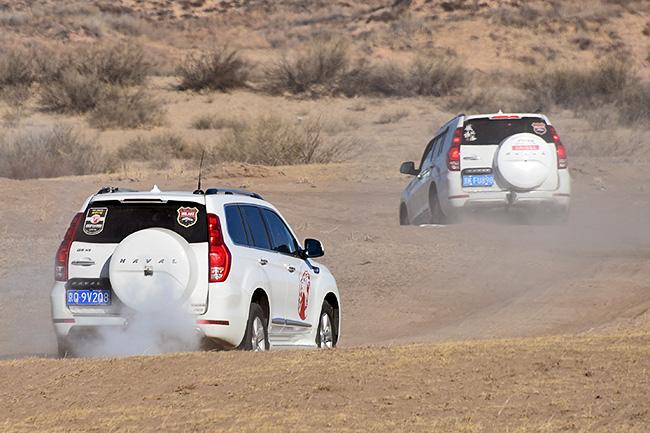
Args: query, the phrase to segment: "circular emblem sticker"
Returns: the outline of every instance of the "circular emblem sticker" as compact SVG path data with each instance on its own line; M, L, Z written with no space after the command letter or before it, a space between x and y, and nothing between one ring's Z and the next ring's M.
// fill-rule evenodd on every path
M305 271L301 276L299 286L299 297L298 301L299 305L298 307L299 317L303 320L305 320L307 316L307 312L308 304L311 282L311 278L309 272Z

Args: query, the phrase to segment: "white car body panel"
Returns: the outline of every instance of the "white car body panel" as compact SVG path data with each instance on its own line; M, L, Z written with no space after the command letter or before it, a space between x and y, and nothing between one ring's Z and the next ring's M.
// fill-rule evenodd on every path
M334 296L338 313L338 338L340 342L341 317L340 298L335 279L327 268L312 261L268 250L247 246L236 245L232 240L227 228L225 209L226 204L249 204L270 209L278 214L295 238L295 234L275 207L263 200L243 195L231 194L198 195L187 192L115 192L90 196L78 212L85 212L89 204L104 200L138 200L155 199L189 201L205 204L206 212L216 214L219 218L225 243L231 254L232 264L229 275L224 282L208 283L208 242L190 244L201 273L183 307L197 319L196 329L204 335L234 347L240 344L245 334L250 304L256 290L263 290L267 296L270 310L269 319L269 340L271 347L288 346L303 346L316 347L315 339L322 306L327 295ZM56 281L51 290L52 315L55 332L58 338L65 338L74 327L126 326L129 322L119 299L114 293L111 306L66 306L66 282ZM73 241L68 262L69 278L108 278L108 266L112 254L118 244L110 243L92 243ZM298 314L298 295L300 288L300 276L307 271L311 278L307 314L303 320ZM260 263L260 259L269 260L265 266ZM290 266L295 268L293 272L288 271ZM71 264L83 262L84 266Z

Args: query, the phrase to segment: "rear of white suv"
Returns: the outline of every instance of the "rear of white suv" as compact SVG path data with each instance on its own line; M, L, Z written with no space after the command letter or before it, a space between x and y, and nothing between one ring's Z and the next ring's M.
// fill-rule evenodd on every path
M212 189L205 192L141 192L107 189L89 198L74 218L55 257L55 283L51 294L53 320L61 355L75 352L75 342L98 337L98 331L106 329L127 329L136 316L159 319L173 311L180 311L191 319L193 330L213 347L239 347L252 350L266 350L272 345L298 345L330 347L336 344L340 330L339 295L335 280L325 267L314 264L310 259L323 254L319 241L307 240L304 250L275 208L256 194L237 191ZM297 311L303 307L303 318L295 323L288 321L289 304ZM261 243L259 248L251 243L253 233ZM250 211L250 219L242 219L242 209ZM283 267L284 273L271 271L274 265ZM284 233L270 231L281 223ZM292 239L277 240L281 234ZM292 243L291 250L281 245ZM272 250L279 245L280 252Z
M400 213L400 223L437 223L456 220L466 214L489 209L524 209L554 221L567 219L570 203L570 178L567 166L566 150L557 133L546 116L538 114L510 114L498 113L493 115L458 116L442 127L425 151L420 168L416 170L413 163L404 163L400 172L416 176L403 192Z

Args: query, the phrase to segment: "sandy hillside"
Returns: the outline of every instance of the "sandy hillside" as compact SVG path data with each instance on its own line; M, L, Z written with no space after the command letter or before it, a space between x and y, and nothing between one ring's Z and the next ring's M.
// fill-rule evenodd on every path
M650 198L647 187L649 166L646 112L650 19L645 1L542 2L476 1L320 2L210 1L122 1L108 2L0 2L0 135L0 234L5 243L0 258L0 431L265 431L646 432L650 421L647 404L650 319ZM201 149L208 149L203 185L247 188L263 195L279 208L300 236L321 238L328 253L322 260L337 278L343 302L343 336L338 351L292 351L255 355L243 353L146 354L132 358L57 359L49 308L53 255L71 218L85 198L106 184L148 190L155 184L164 190L194 190ZM566 225L527 224L515 218L479 217L464 224L430 227L399 227L399 196L409 179L398 172L401 161L417 159L437 127L460 111L532 109L544 105L568 150L573 189L571 217ZM338 86L350 76L313 85L301 94L290 88L277 92L264 88L267 71L285 53L300 53L314 41L344 35L351 66L360 58L385 75L381 90L349 95ZM131 84L89 82L101 76L74 69L78 82L102 95L91 108L48 106L47 92L61 92L69 71L59 61L91 47L111 46L115 42L142 48L148 62ZM223 150L238 130L249 138L270 115L298 139L316 131L323 148L341 147L336 159L273 165L237 160ZM248 63L246 79L228 90L180 91L177 64L189 54L203 52L227 40ZM411 61L424 58L444 59L440 82L448 71L465 76L462 86L427 93L406 88L387 95L395 81L409 81ZM123 110L112 91L147 95L109 127L96 114ZM3 61L24 53L33 53L34 77L3 73ZM73 147L45 153L51 129L64 128ZM537 95L526 89L527 78L554 85L566 77L574 85ZM153 120L142 114L149 109L159 114ZM569 67L569 74L544 74ZM628 64L631 76L615 68ZM398 76L385 73L397 64Z

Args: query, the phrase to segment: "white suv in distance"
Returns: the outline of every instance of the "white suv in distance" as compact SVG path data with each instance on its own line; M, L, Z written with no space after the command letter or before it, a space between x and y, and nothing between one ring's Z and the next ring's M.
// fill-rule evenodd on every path
M339 292L334 278L327 268L311 260L324 254L321 242L306 238L303 248L278 210L257 194L236 190L211 188L204 192L162 192L155 187L149 193L105 187L87 199L72 221L56 254L55 263L55 283L51 292L52 318L61 356L75 353L75 338L87 338L101 327L127 327L130 317L139 313L149 313L163 306L174 306L181 309L195 321L195 329L211 346L260 351L279 346L306 346L328 348L336 346L340 335L341 315Z
M459 115L441 127L426 147L418 168L411 162L403 162L400 172L414 177L402 193L399 212L400 224L440 224L456 221L465 214L487 209L524 209L531 213L547 216L547 221L562 222L568 218L571 190L566 151L557 132L545 115L532 113L506 114L500 112L495 114Z

